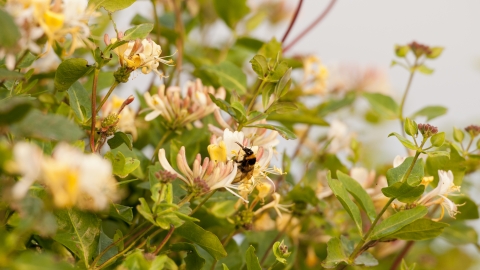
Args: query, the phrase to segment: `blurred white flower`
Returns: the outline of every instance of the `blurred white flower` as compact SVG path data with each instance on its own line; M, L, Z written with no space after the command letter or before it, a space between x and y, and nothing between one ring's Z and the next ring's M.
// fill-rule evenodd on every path
M375 67L369 67L363 68L357 65L351 65L341 64L329 68L330 74L328 81L328 91L334 93L343 93L351 91L375 93L390 94L391 88L386 71Z
M14 198L19 199L23 198L34 181L38 181L46 186L47 190L51 193L53 201L56 207L63 208L68 208L76 206L82 209L95 210L102 210L108 207L109 203L116 198L116 181L113 177L111 163L96 154L85 154L78 149L62 142L55 147L52 157L44 156L40 149L35 145L27 143L19 143L14 147L15 161L19 170L23 177L14 187L12 191ZM28 153L31 157L27 158Z
M255 216L258 215L264 211L268 209L273 208L276 212L279 217L282 217L282 215L281 211L286 212L290 212L290 210L288 208L293 206L295 204L290 204L284 205L280 204L280 200L281 198L280 194L276 193L273 193L272 196L272 201L269 203L256 210L254 213Z
M327 68L321 62L315 55L311 55L304 58L303 61L304 76L301 85L303 90L305 94L316 94L325 95L327 91L327 80L329 76L329 72Z
M348 132L348 128L347 125L340 121L335 119L335 120L331 121L329 129L327 134L327 138L330 142L327 151L330 153L336 153L340 151L349 149L349 145L354 134Z

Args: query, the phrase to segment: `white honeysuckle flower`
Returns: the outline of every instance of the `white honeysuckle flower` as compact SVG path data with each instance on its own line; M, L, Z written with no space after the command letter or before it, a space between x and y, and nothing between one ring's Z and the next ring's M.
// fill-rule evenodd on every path
M348 149L353 134L349 134L347 125L340 121L335 119L330 123L330 127L327 134L327 138L330 142L327 151L330 153L336 153L342 150Z
M394 159L393 163L393 167L395 168L401 165L406 159L406 157L404 157L397 155Z
M65 143L61 143L56 146L51 157L45 156L37 146L27 143L18 143L14 149L15 159L16 165L23 177L14 187L12 191L14 198L19 199L23 198L31 185L37 180L44 185L51 194L55 206L59 208L67 208L76 206L82 209L93 210L101 210L106 209L111 201L116 199L116 187L117 183L112 174L112 164L97 154L85 154L78 149Z
M217 107L209 97L209 93L220 99L225 98L226 93L224 88L219 88L216 92L213 87L209 87L203 86L202 82L198 79L194 82L187 82L185 89L186 94L182 95L179 87L173 86L166 89L164 85L160 86L157 94L151 95L147 91L144 95L147 105L152 111L146 115L145 120L150 121L161 115L172 128L181 127L199 120L212 113Z
M137 140L137 129L135 125L135 118L136 114L129 106L125 106L122 110L118 117L119 121L116 125L118 129L123 132L132 134L133 140ZM124 100L120 98L113 94L112 98L106 101L102 108L102 113L103 117L107 117L110 113L117 113L124 103Z
M117 47L113 50L119 58L120 65L129 69L132 70L140 69L142 73L147 74L153 71L159 76L164 77L157 69L160 63L171 66L173 63L173 59L168 60L164 59L171 56L160 56L162 52L161 46L157 44L149 38L141 40L138 39L130 41ZM113 44L119 40L116 38L111 38L108 44Z
M41 149L37 146L33 144L25 142L20 142L15 145L13 151L14 156L15 168L22 177L14 186L12 190L12 194L14 199L20 199L24 197L27 193L30 187L34 182L40 178L41 174L42 165L43 159L43 153Z
M288 212L289 214L290 210L288 208L293 206L295 204L290 204L284 205L280 204L280 201L281 197L278 193L274 193L272 194L272 198L273 200L271 202L263 206L254 212L255 217L257 215L268 209L272 208L275 210L279 217L282 217L282 215L281 211Z
M390 95L391 93L391 88L387 73L385 70L375 67L361 67L357 65L347 64L341 64L339 65L333 65L329 67L329 76L327 84L328 92L333 93L338 93L342 94L351 91L373 93L380 93Z
M459 192L461 187L454 184L454 177L452 171L449 170L448 172L440 170L438 171L439 179L438 186L423 196L417 203L427 206L435 205L436 204L440 205L442 210L441 215L437 220L443 219L445 208L450 215L453 219L458 212L457 207L459 206L446 197L452 195L455 195L450 193Z
M302 83L302 89L304 89L305 94L314 94L325 95L327 92L327 81L329 76L329 72L327 68L321 62L316 56L312 55L303 58L303 65L304 75Z
M168 161L164 149L159 149L159 160L164 170L177 175L178 178L182 180L186 185L194 191L198 192L198 196L204 194L216 189L224 188L237 197L241 198L237 193L232 191L238 187L232 184L232 183L237 173L237 164L233 161L224 162L211 160L207 157L202 161L200 153L197 155L192 167L191 169L187 162L185 151L185 147L182 146L177 156L177 167L181 173L174 170Z

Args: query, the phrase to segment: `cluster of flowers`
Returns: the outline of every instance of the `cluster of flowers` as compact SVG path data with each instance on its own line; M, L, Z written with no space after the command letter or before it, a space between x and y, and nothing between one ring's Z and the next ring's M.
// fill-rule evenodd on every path
M97 154L85 154L79 149L64 143L57 145L53 152L52 156L48 156L44 155L41 149L33 143L22 142L16 144L14 150L14 158L15 162L11 166L12 170L22 175L22 177L14 186L12 190L13 197L17 200L21 199L25 196L32 185L36 182L46 187L46 189L52 197L54 203L57 208L68 208L74 206L84 209L96 211L106 209L112 201L116 199L116 189L117 183L112 174L112 164Z
M88 25L88 21L94 14L93 10L89 9L87 0L8 0L5 6L5 10L13 17L20 31L21 37L16 47L7 51L4 47L0 52L0 58L5 57L6 66L10 69L15 68L15 55L22 51L29 50L34 53L38 54L42 53L42 44L38 44L44 36L47 41L47 52L55 42L62 44L66 42L68 37L69 44L66 50L66 55L72 54L75 49L86 46L91 47L93 44L88 39L90 32Z

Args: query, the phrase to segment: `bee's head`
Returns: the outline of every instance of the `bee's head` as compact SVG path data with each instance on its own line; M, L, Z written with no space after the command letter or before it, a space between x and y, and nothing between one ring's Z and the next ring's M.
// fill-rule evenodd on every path
M242 149L244 151L247 156L252 155L255 153L249 148L245 147L241 144L238 142L236 142Z

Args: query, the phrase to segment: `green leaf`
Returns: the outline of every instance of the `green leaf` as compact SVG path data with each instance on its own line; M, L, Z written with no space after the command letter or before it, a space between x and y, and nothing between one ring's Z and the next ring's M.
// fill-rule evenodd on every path
M288 93L289 90L292 82L291 78L291 74L292 68L288 68L288 65L285 64L288 69L282 74L282 76L278 82L275 87L274 93L277 99L278 99Z
M411 186L406 182L397 182L387 187L382 189L382 193L387 197L391 198L395 198L402 202L407 203L411 203L415 201L417 199L424 193L425 187L424 185L412 186Z
M222 264L223 270L229 270L229 268L227 267L228 266L223 263Z
M229 1L219 0L214 0L213 5L217 14L227 25L229 27L234 30L238 22L243 18L250 12L250 8L247 5L247 0L233 0Z
M430 157L444 156L445 157L450 158L450 153L446 151L426 151L425 153Z
M105 8L108 12L112 13L126 8L132 5L135 1L136 0L90 0L89 2L89 6L96 10L97 9L101 7Z
M255 55L249 62L251 63L252 67L252 68L258 76L259 79L263 79L267 76L268 70L268 64L266 58L262 55Z
M456 220L471 220L478 219L479 217L479 212L477 204L467 196L451 196L450 198L454 203L459 205L460 211L455 217Z
M175 233L181 236L186 239L191 241L198 245L204 249L213 257L217 260L227 256L227 254L222 244L216 235L210 232L205 230L198 225L190 221L186 221L181 227L176 228Z
M406 259L402 259L401 265L400 266L400 270L415 270L416 266L416 263L411 264L413 265L408 266L405 260Z
M11 98L6 98L0 101L0 126L5 125L9 125L16 122L21 121L29 112L32 107L32 102L30 98L20 97L13 97Z
M268 42L263 44L258 53L264 56L268 59L276 59L278 55L280 58L282 55L282 45L281 43L277 41L275 37L274 37Z
M108 140L107 142L111 149L114 149L118 147L123 144L124 144L131 150L133 150L132 137L132 135L123 133L124 132L116 132L113 137Z
M246 257L246 262L247 270L262 270L262 268L259 262L258 258L255 253L255 249L254 247L250 245L250 246L247 250L245 257Z
M460 129L457 129L456 127L454 127L453 136L455 141L460 142L460 143L463 142L465 136L464 132Z
M246 88L247 83L246 76L241 69L232 63L227 61L223 61L223 62L215 66L211 66L204 68L208 71L211 72L217 76L220 84L224 87L231 92L235 90L239 95L245 94L247 91L247 86Z
M426 57L430 59L435 59L439 57L443 51L445 49L442 47L430 47L429 49L430 53L426 54Z
M264 128L278 131L281 136L287 140L296 139L296 135L290 130L284 127L275 125L265 124L257 124L253 125L246 126L248 127L253 127Z
M326 259L322 262L322 266L326 268L334 268L339 264L343 262L348 262L348 257L345 253L344 249L342 245L342 241L337 237L333 237L328 241L327 246L327 255Z
M363 95L369 102L373 110L385 118L390 119L397 119L399 115L399 107L397 103L390 97L382 94L376 93L364 93Z
M29 137L46 140L52 140L73 142L84 136L84 132L76 125L63 116L51 114L44 114L37 110L31 110L28 114L22 121L18 122L11 126L12 133L19 137Z
M145 24L140 24L133 27L125 31L124 36L122 39L123 40L129 41L139 39L143 39L147 37L149 33L153 30L154 24L150 23L143 23Z
M27 68L31 66L37 58L38 57L34 55L29 51L28 51L25 56L21 59L19 61L16 65L16 69L17 68L23 69L21 68Z
M409 118L406 118L405 121L405 125L404 127L405 133L415 138L418 133L418 127L417 123Z
M147 220L151 223L154 224L156 224L155 220L153 218L153 214L148 204L144 198L139 198L140 203L136 208L139 213Z
M244 106L241 102L237 101L233 101L235 102L231 102L231 107L235 113L235 117L234 118L241 124L243 124L248 121L247 120L246 115L246 111Z
M383 238L392 234L398 231L405 226L423 217L428 213L428 209L424 206L418 206L412 209L398 212L387 218L374 228L368 240L377 240Z
M0 68L0 80L11 80L22 79L24 76L24 74L15 71L11 71L9 70L4 68Z
M362 221L360 211L356 204L352 201L344 185L341 181L331 178L331 173L329 170L327 177L328 184L336 198L339 200L343 207L354 221L361 236L363 234L362 229Z
M81 123L85 123L89 119L91 118L91 101L89 95L82 85L77 81L72 84L72 85L67 92L69 96L69 100L70 106L74 112L76 116L80 119Z
M430 239L435 238L442 233L444 228L450 226L445 223L435 222L430 219L421 218L405 226L395 233L388 236L388 239L399 239L411 241L417 241Z
M421 73L428 75L432 74L434 71L434 70L428 67L424 64L421 65L417 67L416 66L416 70L420 72Z
M399 141L406 147L409 149L414 150L418 150L418 148L414 143L410 141L406 138L399 134L395 132L393 132L389 134L388 137L395 136L396 136Z
M187 251L187 255L184 259L186 264L186 269L196 270L200 270L204 267L205 263L205 259L199 255L199 254L195 246L195 245L188 243L180 242L182 243L176 243L170 246L170 250L178 252L179 251Z
M296 203L301 202L303 202L311 204L312 206L316 206L318 204L319 200L316 195L314 190L310 187L309 186L305 186L295 185L292 190L288 193L287 198L292 201Z
M450 157L442 156L428 156L426 162L426 171L430 176L434 176L434 180L432 184L434 186L438 185L439 178L438 174L438 170L442 170L446 171L451 170L454 176L454 181L455 185L460 186L463 180L465 174L466 168L466 161L456 149L451 145L450 148Z
M374 205L372 200L370 196L360 184L359 182L352 178L348 175L340 171L337 171L338 180L340 180L346 189L355 199L366 213L372 222L376 217L376 213Z
M276 65L275 69L270 75L268 79L268 81L273 82L277 82L277 80L280 84L280 81L284 76L286 74L282 87L278 92L285 88L285 87L290 80L290 72L287 71L291 68L289 68L288 64L284 61L283 61ZM290 85L291 84L288 84L288 90ZM278 90L274 91L277 92L277 91Z
M434 134L430 139L431 144L435 147L439 147L443 145L445 141L445 132L439 132L441 133Z
M14 19L9 13L2 9L0 9L0 24L2 27L2 31L0 31L0 43L3 47L8 48L12 48L16 46L19 39L20 39L21 35L19 30L14 20Z
M283 264L287 264L287 260L286 260L291 254L291 252L284 252L287 250L282 250L282 246L287 247L285 246L284 246L284 242L282 239L282 242L275 242L272 248L273 253L277 261L278 261Z
M19 252L19 255L8 259L12 259L10 266L12 266L15 268L5 268L8 269L37 270L47 270L51 269L60 270L71 270L78 269L78 267L75 267L66 261L59 260L59 254L52 254L47 251L41 252L30 250L26 250L28 251Z
M413 161L414 157L407 157L401 165L395 168L392 168L388 170L386 175L388 184L390 186L398 182L401 182L405 176L409 168ZM406 181L409 185L413 186L417 186L421 181L424 175L424 168L422 159L417 159L417 160L411 172Z
M57 91L65 91L69 89L72 85L75 82L82 77L86 75L94 69L94 66L89 66L87 60L80 58L72 58L64 61L59 65L55 73L54 86Z
M78 210L71 208L73 209L59 210L55 211L54 214L56 216L58 229L56 234L52 238L56 241L62 244L72 251L85 265L88 268L93 255L97 247L97 239L100 233L100 228L101 220L94 214Z
M293 125L299 123L312 125L325 126L329 126L329 123L324 120L323 118L305 113L305 112L300 113L296 112L297 113L279 114L271 113L266 119L274 121L278 121L287 125Z
M110 208L109 214L110 216L118 218L128 223L131 223L133 216L132 207L125 206L118 204L112 204Z
M396 45L395 48L395 53L398 57L403 58L407 55L410 50L410 46L406 45L404 46Z
M97 255L99 254L114 242L114 240L108 237L102 230L99 237L96 254ZM114 246L108 250L100 259L98 262L99 265L102 264L117 254L118 254L118 250L119 251L117 246Z
M429 121L433 119L443 115L447 113L447 108L446 108L442 106L426 106L413 114L413 115L410 117L415 118L419 116L423 116L427 117L427 120L425 121Z
M113 169L113 173L118 176L122 178L126 177L132 172L140 165L140 161L136 159L132 158L126 158L121 152L117 152L115 156L112 152L108 152L105 154L105 158L111 161Z
M298 109L297 105L294 104L296 103L290 102L278 102L273 104L267 109L266 113L268 114L273 113L282 114L289 113Z

